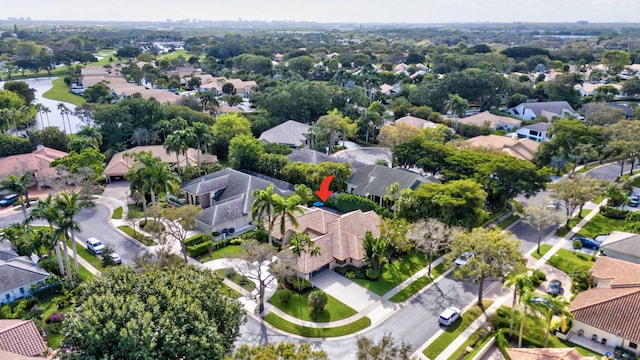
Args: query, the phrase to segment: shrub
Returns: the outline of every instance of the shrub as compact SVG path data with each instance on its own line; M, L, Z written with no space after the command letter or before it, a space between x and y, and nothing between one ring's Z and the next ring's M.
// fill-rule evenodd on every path
M535 287L539 287L542 282L546 280L546 274L542 271L539 269L534 269L531 275L531 280L534 286Z
M288 289L281 289L279 293L279 297L282 303L288 304L291 299L292 295L291 291Z
M614 219L624 219L629 215L630 211L626 210L619 209L614 207L606 206L602 206L600 210L600 212L603 216Z
M51 315L46 321L47 324L52 323L58 323L63 321L64 319L64 314L62 313L55 313Z
M235 238L230 241L230 245L241 245L243 241L241 238Z
M50 273L52 273L58 276L62 276L62 274L60 274L59 267L55 256L51 256L53 257L48 257L41 259L38 263L39 266L43 269Z
M203 238L203 234L197 234L193 236L186 239L185 240L185 246L192 246L197 245L205 241Z
M233 279L236 277L237 273L234 269L230 268L225 268L223 272L223 276L228 279Z
M213 242L209 241L206 241L198 244L197 245L187 246L187 252L190 257L197 257L210 251L210 247L213 247Z
M315 318L319 313L324 312L328 299L327 295L324 292L319 290L320 291L315 291L310 294L308 300L311 307L311 311Z
M350 212L358 209L364 212L372 210L381 216L389 218L393 215L389 210L380 206L374 202L366 198L352 194L342 193L332 197L326 200L326 205L342 212Z
M587 290L590 286L589 280L590 280L589 268L585 267L580 267L570 274L569 275L572 280L572 288L573 286L572 292L575 293L581 291Z
M345 277L349 279L353 279L356 278L356 273L353 271L348 271L347 273L346 271Z
M366 271L366 277L372 280L377 280L380 276L380 271L374 268L368 268Z
M153 220L148 220L150 221L144 221L140 222L142 229L149 233L158 233L162 231L164 231L165 227L161 222L157 222Z

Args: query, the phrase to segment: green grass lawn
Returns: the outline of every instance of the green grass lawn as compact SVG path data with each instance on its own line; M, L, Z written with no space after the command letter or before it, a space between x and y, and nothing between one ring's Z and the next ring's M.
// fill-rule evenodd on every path
M230 287L223 283L221 285L224 290L224 294L225 294L230 297L236 299L240 298L242 295L238 292Z
M129 219L138 218L143 218L144 216L144 212L141 206L140 206L136 204L128 204L128 210L127 215Z
M355 310L349 307L338 300L327 294L328 301L324 312L318 314L317 318L312 317L308 299L311 293L318 290L314 290L301 294L295 291L291 290L291 298L287 304L281 302L280 295L283 290L279 288L274 295L268 301L273 305L287 314L302 320L320 322L329 322L344 319L357 314Z
M99 257L89 252L86 248L79 244L76 244L76 250L79 256L88 262L94 267L100 271L104 271L102 264L102 259ZM67 247L72 248L71 240L67 241ZM72 254L69 255L72 256Z
M353 281L379 295L383 295L421 269L428 265L428 261L423 253L416 251L412 251L399 259L383 266L383 270L381 276L377 281L373 281L366 279L353 279Z
M402 302L408 299L416 293L422 289L431 282L431 278L424 276L419 278L397 293L388 300L395 302ZM431 269L431 273L433 280L439 276L446 271L444 264L445 263L441 263Z
M475 305L462 314L460 318L454 323L446 328L447 329L422 352L429 358L434 359L475 320L483 313L479 306ZM493 302L489 300L483 300L483 305L486 310Z
M596 263L593 261L591 261L591 256L583 253L577 252L575 255L571 250L565 249L559 249L547 262L548 264L553 266L559 269L568 274L571 274L577 270L581 268L585 268L589 269Z
M132 237L136 240L144 244L144 245L151 246L157 245L157 243L155 242L150 238L146 236L135 230L129 226L125 225L121 225L123 226L118 226L118 229L122 230L124 232L128 235Z
M123 212L123 208L121 207L117 207L113 212L111 218L114 219L121 219L122 217Z
M57 101L61 101L71 103L77 106L83 105L86 101L83 97L70 93L68 88L64 81L63 77L58 77L52 81L53 87L44 93L43 92L43 97Z
M236 272L234 277L232 278L227 278L232 281L249 292L250 292L256 289L256 286L254 282L247 278L243 276L240 273ZM226 269L220 269L213 271L222 277L224 277L224 274Z
M371 325L371 321L367 316L349 324L337 327L329 328L311 328L291 323L270 312L269 314L265 315L264 320L273 326L284 331L294 334L306 337L323 338L342 336L355 333L370 326Z
M516 215L517 214L512 214L512 215L497 224L496 224L495 228L498 229L503 230L505 229L515 222L520 219L520 216Z
M618 230L622 231L624 229L625 221L624 219L614 219L608 218L600 214L596 214L578 233L578 235L587 237L594 238L598 235L603 234L609 234L614 230Z
M570 219L569 225L571 229L572 228L575 227L580 221L592 211L591 209L583 209L580 217L577 216ZM569 229L565 228L563 224L562 226L557 229L555 234L560 237L564 237L568 232L569 234Z
M197 259L201 262L206 262L212 260L226 258L241 258L243 255L241 245L229 245L223 248L213 251L211 255L207 253Z
M551 245L547 244L541 244L540 249L540 254L537 253L537 251L534 251L531 256L536 259L539 259L547 253L552 247Z
M112 57L114 61L111 64L120 62L116 56L115 55L116 51L114 50L107 49L103 49L93 55L97 57L102 57L102 58L95 62L89 63L89 66L103 66L109 64L109 58Z
M459 359L462 355L466 353L466 349L474 344L476 344L472 351L465 355L465 359L472 359L474 355L478 353L483 346L491 339L492 335L487 336L482 340L480 342L476 343L481 335L488 331L482 327L478 329L464 342L462 346L455 351L447 360L455 360Z
M42 315L42 320L35 318L34 319L35 322L39 322L40 327L44 328L47 332L47 340L49 345L52 349L56 349L60 347L60 343L63 337L63 334L55 333L52 330L52 325L46 324L45 320L53 314L58 312L67 313L73 309L73 305L67 306L61 309L60 310L55 300L58 296L53 296L49 298L39 302L38 304L44 311Z

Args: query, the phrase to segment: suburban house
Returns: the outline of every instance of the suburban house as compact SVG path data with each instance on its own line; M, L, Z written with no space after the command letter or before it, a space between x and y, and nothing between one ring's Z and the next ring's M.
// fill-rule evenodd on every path
M320 247L320 255L314 256L302 251L297 257L296 270L300 276L309 279L315 274L328 269L332 269L338 266L348 265L361 266L364 258L363 241L368 230L375 237L379 236L380 217L373 211L364 212L358 210L340 215L319 208L305 209L305 213L295 217L299 226L295 227L287 220L284 234L281 234L278 226L274 227L271 232L272 237L284 245L288 244L289 240L294 233L303 233L308 234L313 242Z
M597 358L593 356L583 356L574 348L505 348L511 360L597 360Z
M522 160L533 161L535 158L535 154L540 144L534 140L526 139L519 139L514 135L513 137L490 134L492 135L480 136L476 136L465 141L469 146L500 150L503 152Z
M11 319L6 320L0 320L0 359L11 360L44 359L43 354L48 348L33 320Z
M617 231L612 231L602 243L600 249L604 251L604 254L608 257L631 262L636 264L640 264L640 235L632 233Z
M395 120L395 124L405 124L416 127L420 129L429 128L435 128L438 124L432 122L424 119L409 115L408 115L406 116L405 116Z
M549 122L539 122L534 124L522 126L522 127L516 130L516 133L519 138L523 138L533 140L537 142L549 141L548 136L547 138L548 128L550 124Z
M38 144L37 149L30 153L16 155L0 158L0 180L9 175L21 176L26 172L31 172L36 180L38 186L50 185L52 181L59 177L56 169L50 167L51 163L55 160L68 155L68 153L43 146Z
M574 316L573 324L568 339L577 344L587 347L593 343L613 348L619 347L639 355L638 346L640 342L640 290L640 265L616 259L607 256L599 258L589 272L596 287L579 293L568 308Z
M162 161L176 167L179 162L181 167L186 166L188 162L191 165L196 165L198 161L198 150L191 148L187 150L186 155L179 154L177 157L175 152L167 153L166 149L161 145L150 145L148 146L139 146L115 154L104 169L103 175L108 183L115 180L121 180L128 172L135 162L133 158L126 154L133 154L141 152L151 152L153 157L159 157ZM209 154L201 154L200 158L201 164L212 164L217 162L217 156Z
M497 115L491 113L488 111L484 112L462 118L461 117L458 121L459 124L471 125L479 127L487 127L493 130L505 130L509 131L520 126L521 125L521 121L510 117Z
M311 126L294 120L289 120L270 129L265 131L260 135L259 140L268 143L274 143L285 144L293 148L300 148L308 145L308 138L309 130Z
M367 165L363 163L356 160L351 161L346 159L341 158L337 158L315 150L304 148L306 149L293 149L291 153L286 156L292 162L301 162L315 164L319 164L324 162L345 163L350 163L352 169L361 167Z
M392 168L381 165L367 165L353 170L351 176L346 180L347 188L347 192L365 197L381 205L383 204L384 196L387 195L387 188L394 183L398 183L398 191L409 188L413 190L423 184L431 182L440 182L432 177L424 177L417 173L402 169Z
M380 85L379 89L379 93L387 95L391 95L391 93L394 89L394 86L385 83L385 84Z
M229 83L233 85L234 93L246 99L251 93L253 89L257 87L257 83L253 80L249 81L244 81L240 79L228 79L224 77L214 77L208 74L200 74L193 75L201 78L201 84L199 88L203 90L213 91L217 95L223 95L223 88L224 84Z
M523 120L533 120L540 116L546 117L550 122L554 116L564 117L568 115L572 115L578 118L582 118L572 107L567 101L553 101L549 102L539 102L523 103L508 109L505 111Z
M590 83L586 82L586 83L581 84L577 84L573 87L579 91L581 96L583 97L585 96L594 95L599 87L605 86L612 86L618 90L620 93L622 89L622 84L614 84L594 83Z
M294 189L291 184L264 176L259 177L255 174L242 172L228 168L197 178L182 185L181 189L187 204L198 205L204 209L197 219L199 229L203 231L224 233L225 228L231 233L253 226L251 209L253 202L253 191L258 190L264 190L270 185L274 185L274 192L284 196L291 194Z
M25 256L21 257L15 252L8 241L0 241L0 279L3 279L0 283L0 304L7 304L21 298L28 297L31 293L32 286L37 285L41 285L45 283L50 274L41 268L34 262L30 258Z

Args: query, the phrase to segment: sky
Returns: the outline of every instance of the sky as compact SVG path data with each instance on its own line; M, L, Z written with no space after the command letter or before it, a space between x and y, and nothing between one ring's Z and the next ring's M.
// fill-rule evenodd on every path
M206 20L255 20L278 21L284 20L325 22L431 23L498 22L502 23L523 22L572 22L583 20L595 23L608 22L640 22L640 0L314 0L238 0L109 0L105 1L89 0L4 0L0 12L0 18L17 17L29 17L33 20L132 21L158 21L191 19Z

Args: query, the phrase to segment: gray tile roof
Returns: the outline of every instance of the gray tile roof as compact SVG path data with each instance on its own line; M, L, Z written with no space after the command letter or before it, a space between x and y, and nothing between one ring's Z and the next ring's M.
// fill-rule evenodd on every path
M531 109L536 115L540 115L544 111L555 114L562 114L564 110L573 113L577 113L567 101L551 101L549 102L525 103L523 104L525 108Z
M613 250L622 254L625 254L639 258L640 258L640 235L634 233L630 233L618 231L613 231L603 242L600 247L606 250L608 249Z
M29 288L31 284L47 279L50 274L32 262L19 258L15 258L10 260L0 260L0 282L0 293L6 292L23 287Z
M6 240L0 240L0 260L7 260L18 257L17 253L13 248L10 242Z
M437 182L436 178L426 178L416 173L407 170L391 168L381 165L366 165L353 171L351 176L347 179L346 183L355 187L353 193L362 196L374 195L378 196L382 196L386 195L386 189L392 184L396 182L399 184L399 191L408 188L414 189L424 183Z
M208 193L215 192L227 188L229 180L230 175L228 174L226 175L201 181L189 184L188 186L184 186L183 190L196 195L202 195Z
M293 120L289 120L283 123L263 132L258 139L270 143L276 143L285 144L296 148L305 145L306 136L309 131L310 125L304 124Z
M539 132L543 131L547 131L548 127L549 127L550 123L546 122L539 122L534 124L523 126L523 128L529 129L535 131L539 131Z
M338 158L324 154L324 153L309 149L301 149L303 150L294 149L291 154L287 155L287 158L292 162L302 162L307 163L318 164L324 162L347 163L351 163L352 169L361 167L367 165L363 163L356 160L350 162L346 159Z

